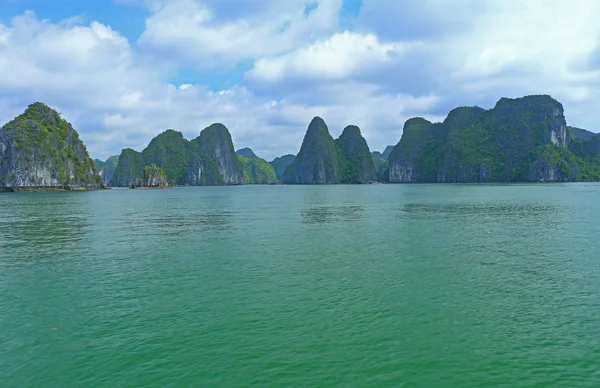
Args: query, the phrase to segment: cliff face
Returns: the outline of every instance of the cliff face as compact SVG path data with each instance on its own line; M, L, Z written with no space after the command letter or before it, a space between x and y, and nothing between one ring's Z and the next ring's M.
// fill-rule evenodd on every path
M580 160L567 149L569 141L562 105L548 96L530 96L517 99L501 99L492 110L486 110L476 107L458 108L450 112L444 123L432 123L421 118L410 119L406 122L401 140L394 148L389 158L389 182L471 182L548 180L555 181L582 180Z
M268 163L273 167L278 181L281 182L283 174L285 170L295 159L295 155L289 154L276 158L272 161Z
M113 176L111 183L112 186L121 187L129 187L133 183L138 182L143 180L143 173L145 164L142 157L141 153L140 153L128 148L122 151L119 157L119 162Z
M180 185L184 184L188 166L191 157L190 142L179 132L170 129L163 132L151 140L147 147L141 153L145 165L149 166L155 165L163 170L170 184L175 185Z
M352 125L345 128L339 138L335 140L340 166L340 183L365 183L377 180L375 166L369 148L358 127Z
M190 142L192 152L187 169L185 184L194 186L221 185L225 184L223 179L214 160L204 151L200 147L197 143Z
M340 179L338 156L334 141L329 132L326 123L319 117L315 117L311 122L304 138L300 151L294 160L286 169L282 177L282 182L289 184L316 184L339 183Z
M213 159L222 178L225 184L243 184L247 183L242 164L238 159L236 155L230 133L224 125L217 123L206 128L201 132L200 136L192 141L197 143L203 151Z
M145 149L141 153L143 161L145 165L155 165L163 170L170 185L213 185L222 184L223 180L220 176L216 164L207 153L203 151L197 143L188 140L183 137L182 133L172 130L167 130L154 138Z
M389 173L388 169L389 165L388 158L392 151L395 146L387 146L383 153L376 151L371 153L374 165L376 170L377 176L377 181L388 181L389 177Z
M186 140L181 133L173 130L168 130L155 137L141 153L128 149L123 151L120 157L118 165L112 180L114 186L128 187L133 183L142 181L145 166L155 165L164 171L165 176L170 185L215 185L248 183L243 168L237 156L233 151L233 146L230 135L226 128L220 125L214 125L208 132L203 131L199 138L191 141ZM206 151L210 150L214 157Z
M389 157L389 182L409 182L430 181L430 179L421 179L421 174L432 168L425 165L429 162L426 158L434 159L434 166L437 161L437 156L434 152L439 152L440 144L440 140L445 140L445 132L440 125L435 125L428 121L422 118L414 118L409 120L405 123L401 140L394 148Z
M600 134L591 134L593 135L585 134L579 138L572 136L569 145L569 149L579 160L580 172L583 179L598 181L600 180Z
M45 188L70 187L101 188L101 178L97 173L93 162L89 156L85 146L72 126L60 117L58 112L41 103L34 103L27 108L24 113L0 128L0 187L9 188Z
M118 166L119 155L109 157L106 161L102 161L94 158L94 164L98 173L102 178L104 183L110 184L117 166Z

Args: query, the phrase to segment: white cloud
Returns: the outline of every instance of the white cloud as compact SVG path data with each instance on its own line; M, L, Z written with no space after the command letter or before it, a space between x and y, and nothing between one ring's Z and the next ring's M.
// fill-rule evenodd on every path
M158 56L174 55L177 59L198 68L209 68L219 65L231 66L239 61L259 58L265 55L273 55L292 50L304 42L310 41L333 32L336 28L342 0L292 0L284 2L266 2L270 7L252 6L260 11L242 15L235 19L222 20L222 15L215 12L215 8L219 3L212 4L195 0L156 1L152 7L153 13L146 21L146 29L139 39L139 44ZM306 15L306 6L316 2L316 8ZM230 0L225 3L239 3Z
M252 70L248 73L248 77L254 81L263 82L280 82L290 78L306 78L316 80L328 79L335 80L345 79L358 76L365 72L374 72L398 59L399 56L408 50L410 45L393 43L387 44L380 43L375 35L371 34L363 35L347 31L342 33L337 33L327 39L319 41L312 45L278 57L259 59Z
M40 20L30 11L23 15L13 18L9 26L1 26L0 30L6 31L0 47L0 84L4 94L33 99L51 96L57 103L78 105L82 99L87 100L91 108L102 109L133 108L132 100L141 93L139 86L144 84L152 75L148 72L134 66L133 55L127 40L109 27L94 21L88 26L65 24L53 24L45 20Z
M560 77L561 81L570 73L569 65L586 59L596 47L599 32L596 15L600 12L600 5L597 1L579 0L568 2L553 0L534 0L526 2L489 2L487 13L474 21L472 31L455 35L451 34L440 42L449 48L451 44L455 50L449 51L452 65L458 69L457 74L465 78L485 77L498 73L505 69L513 70L516 66L521 71L536 72L546 77Z

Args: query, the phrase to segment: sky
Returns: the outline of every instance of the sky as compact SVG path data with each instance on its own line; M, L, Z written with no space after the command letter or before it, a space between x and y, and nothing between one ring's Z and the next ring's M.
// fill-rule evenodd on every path
M314 115L324 118L334 138L349 124L358 125L373 152L398 143L405 120L417 116L440 122L453 107L478 105L489 110L500 97L518 97L534 94L549 94L563 104L568 124L596 132L600 131L600 1L587 0L273 0L0 0L0 122L5 124L37 100L57 109L77 130L93 158L105 159L127 147L142 151L152 138L167 129L179 130L188 140L197 137L202 129L218 121L229 127L236 148L251 147L257 155L268 160L298 151L307 127Z

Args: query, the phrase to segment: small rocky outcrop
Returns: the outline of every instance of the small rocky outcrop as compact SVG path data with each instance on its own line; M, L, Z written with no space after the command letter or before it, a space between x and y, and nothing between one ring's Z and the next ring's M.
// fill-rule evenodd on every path
M144 169L143 179L134 182L129 186L132 188L166 188L170 187L164 170L160 168L153 164L152 166L145 166Z

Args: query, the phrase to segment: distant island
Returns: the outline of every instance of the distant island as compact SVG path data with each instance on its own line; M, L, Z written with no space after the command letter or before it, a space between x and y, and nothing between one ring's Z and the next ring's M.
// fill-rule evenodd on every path
M562 105L546 94L515 99L501 98L493 109L487 110L477 107L462 107L452 110L442 123L432 123L422 118L413 118L406 121L401 138L396 146L389 146L382 152L371 152L358 126L348 125L338 139L333 139L325 122L319 116L312 119L297 155L285 155L268 162L260 158L248 147L235 151L229 130L222 124L216 123L202 130L197 138L187 141L180 132L169 129L158 135L140 152L128 148L104 161L91 159L76 130L54 110L39 102L30 105L25 112L0 128L0 191L69 190L91 190L112 187L153 188L157 187L262 184L297 184L434 183L517 182L557 182L600 181L600 135L586 130L567 126Z

